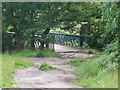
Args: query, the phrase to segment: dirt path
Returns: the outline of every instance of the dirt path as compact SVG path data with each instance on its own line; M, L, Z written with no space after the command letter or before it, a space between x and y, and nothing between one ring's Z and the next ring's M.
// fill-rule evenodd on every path
M61 63L65 62L69 62L71 59L72 61L71 56L74 57L72 58L76 57L75 55L78 54L78 57L83 58L90 56L91 55L87 55L83 53L78 53L78 50L72 48L68 48L67 46L67 48L64 46L57 46L57 48L55 47L56 48L56 52L59 52L61 56L60 58L51 58L47 57L41 58L27 58L30 60L35 63L34 64L34 65L26 69L18 69L15 71L14 78L17 83L14 86L14 87L19 88L80 88L82 87L77 87L72 84L71 82L77 78L73 73L75 71L75 67L73 67L69 65L62 65ZM40 71L39 69L39 65L43 63L44 62L45 62L52 66L56 68L57 69L46 71ZM70 52L73 51L72 53ZM73 54L74 54L74 55L70 55Z

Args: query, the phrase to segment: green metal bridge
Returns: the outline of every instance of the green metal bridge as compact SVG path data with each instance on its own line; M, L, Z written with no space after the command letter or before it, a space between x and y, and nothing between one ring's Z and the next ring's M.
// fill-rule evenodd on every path
M49 43L54 44L52 45L57 44L66 45L74 47L82 47L83 45L84 40L84 36L80 35L76 35L64 34L53 33L49 33L48 36L49 41L48 39ZM39 33L36 33L35 35L36 37L40 37L41 35L40 31Z
M54 38L54 42L55 44L59 44L71 46L76 47L77 46L78 47L82 47L83 46L84 38L83 36L79 35L75 35L63 34L53 33L49 33L49 36L53 36Z
M64 34L53 33L49 33L47 36L47 38L43 38L43 39L41 37L42 33L41 32L37 32L33 35L36 36L34 38L27 38L24 44L26 44L23 46L30 46L30 43L31 39L32 39L33 42L34 40L34 46L39 48L41 44L41 40L44 40L45 42L45 40L50 44L51 44L52 49L54 49L54 44L58 44L70 46L75 47L82 47L83 45L84 40L84 36L80 35L76 35ZM15 33L7 33L12 35L15 36ZM15 41L15 37L13 37L14 42ZM45 43L46 45L46 42Z

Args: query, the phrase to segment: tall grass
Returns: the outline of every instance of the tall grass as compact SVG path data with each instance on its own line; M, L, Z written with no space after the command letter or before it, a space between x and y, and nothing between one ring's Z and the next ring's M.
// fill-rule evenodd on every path
M74 81L73 83L76 85L85 87L90 88L118 88L118 72L116 68L112 63L111 66L112 64L111 68L113 69L105 68L101 67L97 60L97 57L91 57L93 58L83 59L77 59L73 61L72 61L68 63L76 67L76 69L75 73L78 77L78 80Z

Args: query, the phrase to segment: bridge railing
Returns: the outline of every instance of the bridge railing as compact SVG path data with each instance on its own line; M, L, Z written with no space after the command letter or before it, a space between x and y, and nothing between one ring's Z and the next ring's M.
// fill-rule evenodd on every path
M50 49L51 47L54 51L54 44L59 44L71 46L76 47L82 47L83 45L84 40L84 36L79 35L75 35L63 34L53 33L49 33L48 35L48 39L47 39L49 43ZM35 35L35 37L33 38L28 37L25 41L24 46L28 47L26 46L30 47L31 38L34 42L34 46L39 48L41 44L40 41L41 41L41 37L42 33L41 32L37 32ZM12 38L15 39L15 38L16 37ZM15 41L14 44L16 43ZM15 36L15 33L14 34Z
M50 33L48 34L49 38L50 41L48 42L55 44L59 44L71 46L76 47L82 47L83 45L84 40L84 36L80 35L76 35L64 34L52 33ZM41 35L40 31L39 33L38 31L37 35Z
M82 47L83 45L84 40L84 36L80 35L74 35L64 34L50 33L49 34L50 36L54 36L54 43L57 44L67 45L75 47Z

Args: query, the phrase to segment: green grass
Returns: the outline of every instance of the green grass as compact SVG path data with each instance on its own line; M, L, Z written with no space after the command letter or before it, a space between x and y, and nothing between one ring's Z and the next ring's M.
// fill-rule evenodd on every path
M8 54L3 54L1 58L2 62L2 66L1 64L2 68L2 75L1 73L2 77L2 85L1 83L0 87L7 88L13 87L12 86L13 82L14 84L13 78L13 74L16 68L25 68L33 64L33 63L29 61L22 58L22 57L10 55Z
M27 57L57 57L58 55L58 54L50 49L45 49L41 50L43 49L39 50L35 50L25 49L24 50L16 51L15 50L12 54L16 56Z
M39 68L39 70L44 71L51 70L55 69L55 68L51 66L46 63L42 63Z
M15 51L12 53L14 56L27 57L36 57L36 56L39 51L37 50L25 49L19 51Z
M68 63L69 64L70 64L76 67L76 69L75 73L78 77L78 80L77 80L73 82L75 85L89 88L117 88L118 86L118 73L116 68L112 63L111 66L112 69L106 68L104 68L100 66L97 60L97 57L90 57L92 58L82 59L75 59L75 60Z
M58 57L58 53L55 52L50 49L42 49L44 50L40 50L37 54L36 56L39 57Z

